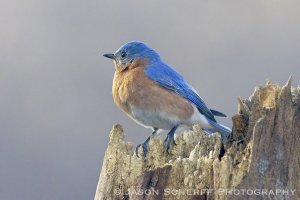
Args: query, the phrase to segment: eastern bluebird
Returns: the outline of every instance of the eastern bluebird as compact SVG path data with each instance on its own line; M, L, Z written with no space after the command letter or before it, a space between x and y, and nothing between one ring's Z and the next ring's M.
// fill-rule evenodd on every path
M214 116L227 117L223 113L208 108L195 89L187 83L183 77L170 66L164 62L156 51L145 44L145 43L134 41L121 46L114 54L104 54L103 56L114 60L115 68L112 91L115 103L133 120L144 127L153 129L153 136L159 129L166 130L170 130L164 142L165 147L168 153L172 144L176 144L174 138L174 134L177 128L182 125L191 126L198 123L205 132L219 132L223 138L230 135L231 129L217 122ZM148 144L150 137L142 144L145 158L148 150ZM138 145L136 149L136 154L138 157L138 148L142 145Z

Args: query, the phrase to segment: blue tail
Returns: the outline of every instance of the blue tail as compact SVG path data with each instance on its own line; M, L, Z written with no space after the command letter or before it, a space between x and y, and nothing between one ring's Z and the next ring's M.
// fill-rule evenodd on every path
M210 109L211 113L215 116L222 117L227 117L225 114L216 110Z
M211 132L217 132L221 134L221 136L222 140L229 137L232 132L233 131L229 128L223 125L218 123L219 122L215 122L209 119L207 119L212 127L214 128L208 130Z

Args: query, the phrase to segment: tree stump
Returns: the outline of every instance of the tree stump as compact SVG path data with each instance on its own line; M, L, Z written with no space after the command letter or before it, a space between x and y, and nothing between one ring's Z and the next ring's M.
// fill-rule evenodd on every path
M173 146L169 154L164 151L162 138L151 138L149 145L149 151L146 159L136 157L133 145L125 141L125 137L121 125L115 125L111 130L109 143L106 152L94 200L110 200L126 199L135 200L144 199L148 200L152 199L181 200L206 199L300 199L300 87L292 89L290 80L283 87L270 83L263 87L257 87L253 95L247 100L238 99L238 113L232 117L233 123L233 133L231 138L222 142L219 134L205 135L199 126L195 125L192 131L187 131L175 137L177 145ZM140 154L143 149L139 148Z

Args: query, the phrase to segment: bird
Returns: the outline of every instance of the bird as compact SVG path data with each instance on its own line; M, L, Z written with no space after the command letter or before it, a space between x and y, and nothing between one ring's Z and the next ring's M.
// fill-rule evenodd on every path
M138 149L141 145L143 149L143 157L145 158L147 155L150 137L158 132L158 130L165 130L169 131L164 141L165 150L169 153L172 145L176 145L174 134L178 127L183 126L191 126L198 123L202 129L207 133L217 132L221 134L221 138L228 138L232 131L231 129L217 122L214 116L223 117L227 117L223 113L213 109L209 109L196 90L171 66L164 62L159 53L150 47L145 43L138 41L132 41L123 45L114 53L107 53L102 56L114 60L115 71L113 80L112 91L113 97L115 104L133 120L144 127L152 129L152 133L145 142L136 146L135 152L138 158Z

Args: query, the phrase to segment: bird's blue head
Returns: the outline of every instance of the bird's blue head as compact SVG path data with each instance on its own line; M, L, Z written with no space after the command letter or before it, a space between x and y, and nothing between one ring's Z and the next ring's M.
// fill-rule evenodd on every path
M158 53L153 49L149 47L145 44L145 43L135 41L127 43L119 48L115 53L106 54L102 55L115 61L115 63L116 67L124 69L131 65L134 61L145 60L149 63L149 64L157 61L161 59Z

